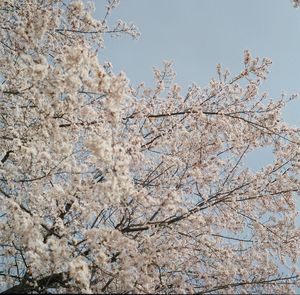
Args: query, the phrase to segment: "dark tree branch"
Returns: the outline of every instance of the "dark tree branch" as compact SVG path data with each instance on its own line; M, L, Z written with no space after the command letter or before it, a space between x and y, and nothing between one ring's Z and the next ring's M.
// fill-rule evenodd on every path
M13 153L15 151L9 150L9 152L8 150L2 159L1 162L4 163L6 162L9 157L10 153Z
M49 275L42 278L36 281L35 280L36 285L32 279L22 280L21 284L12 287L8 289L3 292L0 293L3 294L24 294L33 292L37 292L42 289L54 287L58 285L64 287L69 280L68 273L67 273L61 272L63 273L58 273Z
M271 279L265 279L248 281L233 283L228 284L224 285L220 285L208 290L200 292L201 293L194 293L197 294L205 294L212 293L216 294L216 291L227 289L233 287L243 286L247 285L251 285L256 286L254 285L273 284L280 284L284 283L288 284L289 281L294 280L298 280L299 278L299 276L297 275L293 275L288 277L283 277Z

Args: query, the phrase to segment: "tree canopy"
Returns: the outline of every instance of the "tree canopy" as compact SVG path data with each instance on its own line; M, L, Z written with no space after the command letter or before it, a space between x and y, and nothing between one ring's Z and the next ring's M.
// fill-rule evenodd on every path
M106 20L120 1L108 0L104 19L93 19L93 5L79 1L47 0L5 0L0 2L0 178L0 278L3 292L12 293L202 293L291 293L299 283L297 264L300 232L296 220L297 215L296 200L299 194L300 140L299 129L291 127L282 120L281 113L288 99L273 100L260 91L260 85L266 79L271 62L268 58L253 57L249 51L245 50L240 72L232 75L217 64L216 77L205 87L192 84L184 94L177 82L171 63L166 63L154 72L155 87L150 88L142 83L136 88L130 86L125 73L114 74L109 64L100 64L97 53L103 47L105 37L111 35L128 34L135 38L140 34L134 25L120 21L111 28ZM256 172L251 171L244 162L246 155L258 147L272 147L275 161Z

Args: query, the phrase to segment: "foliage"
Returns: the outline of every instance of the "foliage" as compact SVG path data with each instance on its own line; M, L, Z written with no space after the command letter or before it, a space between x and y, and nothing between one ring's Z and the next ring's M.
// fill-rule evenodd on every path
M296 198L299 191L299 129L288 126L281 118L281 112L288 99L272 100L258 90L262 82L266 78L271 61L252 57L249 51L245 50L243 70L233 77L218 64L216 78L206 87L192 85L184 95L175 81L175 73L169 63L154 71L155 87L151 89L142 84L135 89L131 88L124 73L114 74L108 64L100 65L97 54L103 46L104 35L127 33L133 37L140 35L135 27L122 21L110 28L106 19L119 1L109 0L104 18L98 21L93 18L93 6L76 0L69 3L61 0L5 0L0 2L0 78L2 82L0 100L0 141L1 255L0 275L3 291L19 293L69 292L90 293L290 293L299 281L296 266L299 249L299 229L296 224ZM250 171L243 163L248 153L260 147L272 147L275 161L257 172Z

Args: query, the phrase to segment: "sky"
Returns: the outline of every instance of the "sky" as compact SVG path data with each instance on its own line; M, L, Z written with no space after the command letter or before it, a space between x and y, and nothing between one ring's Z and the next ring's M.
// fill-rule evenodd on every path
M300 92L300 9L295 9L289 0L159 0L123 0L119 6L115 9L109 19L109 23L113 24L116 20L121 19L135 24L141 32L141 36L137 41L127 36L116 38L106 37L105 44L106 48L99 53L100 62L109 61L113 64L114 72L124 71L134 86L143 81L148 85L152 86L152 71L154 66L159 68L164 60L172 61L177 75L177 83L185 89L194 82L200 86L206 86L211 78L215 76L215 66L219 63L233 74L239 73L243 66L243 53L245 49L249 49L253 56L266 57L270 58L273 62L269 76L261 89L268 92L272 98L280 98L282 93L289 95ZM300 99L287 106L283 114L284 119L293 126L300 125ZM247 157L255 170L271 161L272 157L270 150L266 149ZM105 13L105 2L101 0L96 0L96 17L102 18Z

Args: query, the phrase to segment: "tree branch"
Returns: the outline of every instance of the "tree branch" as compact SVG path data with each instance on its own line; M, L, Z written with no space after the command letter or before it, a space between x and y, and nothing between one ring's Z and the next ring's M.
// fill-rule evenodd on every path
M53 287L57 285L61 286L65 286L66 284L69 280L68 273L64 272L53 274L44 277L34 282L34 280L30 279L24 280L18 285L12 287L8 289L3 292L0 293L3 294L24 294L29 293L34 291L38 291L45 288L49 288Z

